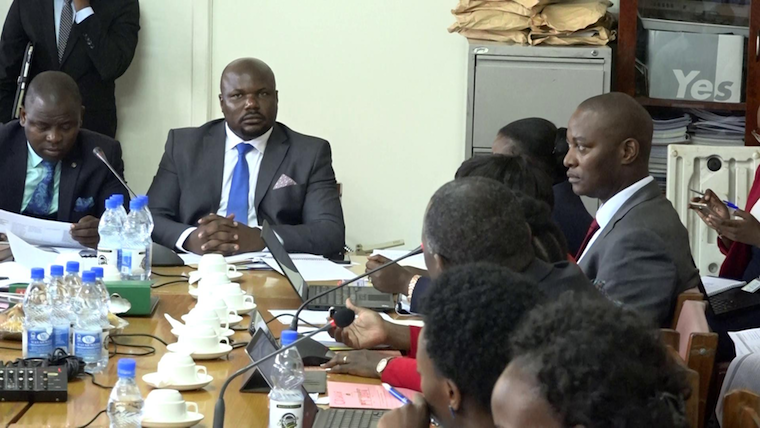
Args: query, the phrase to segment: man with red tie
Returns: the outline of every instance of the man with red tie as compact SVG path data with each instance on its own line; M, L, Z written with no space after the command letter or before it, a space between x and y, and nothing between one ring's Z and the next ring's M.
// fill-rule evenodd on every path
M701 281L690 251L687 233L676 212L649 174L648 165L653 133L653 123L647 111L632 98L622 93L611 93L592 98L583 102L570 119L567 134L569 149L564 161L574 193L599 199L603 202L576 257L581 270L610 298L624 305L639 310L659 325L669 325L673 314L677 295L685 290L698 287Z

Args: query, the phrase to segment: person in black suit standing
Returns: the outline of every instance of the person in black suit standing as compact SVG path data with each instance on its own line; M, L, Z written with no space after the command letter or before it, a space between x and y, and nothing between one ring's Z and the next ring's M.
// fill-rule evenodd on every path
M164 154L148 193L155 224L153 240L167 247L199 254L214 252L229 254L262 250L264 246L258 226L268 221L288 252L303 252L330 256L343 250L345 235L345 227L336 179L332 166L330 144L325 140L301 134L276 121L278 106L278 93L273 72L264 62L249 57L231 62L223 71L219 99L224 118L209 122L197 128L174 129L169 132Z
M0 126L0 169L3 173L0 182L0 209L39 218L72 223L71 234L74 239L85 246L95 248L99 240L98 229L99 218L104 211L105 200L113 194L122 194L126 204L130 200L127 191L100 160L93 153L93 148L100 147L113 167L123 176L123 166L120 143L111 138L80 128L83 110L81 96L73 79L64 73L51 71L39 74L30 84L25 105L21 112L20 118Z
M115 95L115 80L126 72L133 58L138 40L139 22L139 5L137 0L14 0L10 7L0 38L0 122L6 123L12 119L17 78L20 73L26 46L29 42L34 43L34 53L29 78L33 79L39 73L49 70L58 70L70 75L78 84L85 109L82 127L115 138L117 126Z

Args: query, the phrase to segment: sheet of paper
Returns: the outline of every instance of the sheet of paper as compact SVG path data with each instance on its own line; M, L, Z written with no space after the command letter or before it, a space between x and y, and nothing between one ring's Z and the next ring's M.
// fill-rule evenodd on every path
M423 270L427 270L425 263L423 254L419 254L403 260L399 263L400 266L404 266L411 267ZM406 250L375 250L372 255L380 255L385 257L391 260L398 258L410 252Z
M72 248L41 248L30 244L21 238L12 233L6 233L8 237L14 257L15 261L26 268L41 267L48 270L49 266L55 264L64 266L69 261L77 261L80 265L80 273L93 267L97 266L97 257L81 257L79 254L80 250Z
M315 340L325 346L329 348L342 348L351 349L341 342L337 342L334 338L330 336L328 332L320 332L310 338ZM307 326L298 326L298 332L303 334L307 334L317 329L313 327Z
M33 245L78 248L84 248L82 245L72 239L70 233L71 223L44 220L0 210L0 232L11 232Z
M385 390L381 385L374 385L355 383L338 382L328 381L327 384L328 394L330 398L329 407L334 408L369 409L384 410L389 410L401 407L402 403ZM398 391L408 398L411 398L419 392L403 388L397 388Z
M702 276L701 279L705 290L708 296L712 296L731 289L741 287L747 284L746 282L729 279L707 276Z
M262 257L269 253L259 252L250 252L231 256L224 257L228 264L233 264L246 262L251 261L255 261L260 262ZM183 261L187 265L196 265L200 262L202 255L191 253L178 253L178 255Z
M298 317L303 321L319 326L326 324L329 317L329 311L324 311L302 310ZM291 323L292 317L296 312L296 310L268 310L274 317L285 314L290 315L291 316L283 316L277 319L283 324L288 325Z
M750 329L737 332L728 332L729 337L732 339L735 345L736 355L738 357L751 353L755 353L760 352L760 328L756 328L754 329Z
M380 315L383 319L395 324L411 326L422 327L424 326L424 320L404 318L396 319L392 318L386 313L380 313Z
M300 273L306 282L323 281L332 281L352 279L355 275L343 266L337 264L325 259L318 260L312 259L294 259L293 262ZM272 258L267 257L263 259L271 268L281 274L283 273L276 261Z

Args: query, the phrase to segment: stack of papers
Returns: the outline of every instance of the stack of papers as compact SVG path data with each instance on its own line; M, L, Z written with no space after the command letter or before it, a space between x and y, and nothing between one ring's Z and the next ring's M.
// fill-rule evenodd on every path
M729 337L733 340L735 346L736 358L752 353L760 352L760 328L755 328L737 332L728 332Z
M653 119L654 127L652 146L649 165L650 173L655 179L660 188L664 192L666 188L668 145L673 144L684 144L689 142L689 136L687 133L687 129L691 122L691 118L688 114L684 114L676 117L656 118Z
M329 407L334 408L366 409L381 410L391 410L401 407L403 404L387 392L382 385L376 385L327 381L327 386L329 397ZM403 388L394 388L399 392L409 399L420 393L415 391Z
M400 266L416 268L422 270L427 270L423 254L419 254L405 259L398 263ZM408 250L375 250L372 255L379 255L387 258L390 260L394 260L398 258L403 256L409 252Z
M321 281L332 281L353 279L356 275L344 267L320 256L309 255L305 254L290 255L293 262L301 275L306 282ZM275 259L270 256L262 259L268 266L282 275L285 275Z
M733 146L744 146L745 120L745 116L722 116L708 111L694 109L689 111L695 117L695 122L688 128L692 135L692 143L700 145Z
M701 279L706 293L708 297L716 295L734 288L743 287L747 283L743 281L707 276L702 276Z

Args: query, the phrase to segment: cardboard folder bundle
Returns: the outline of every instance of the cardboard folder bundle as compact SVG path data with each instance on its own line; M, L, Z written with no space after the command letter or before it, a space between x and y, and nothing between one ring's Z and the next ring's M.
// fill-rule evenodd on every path
M472 0L461 0L452 13L457 20L447 31L456 32L470 39L483 40L525 45L605 45L615 38L615 19L606 11L611 4L606 0L504 0L494 1Z

